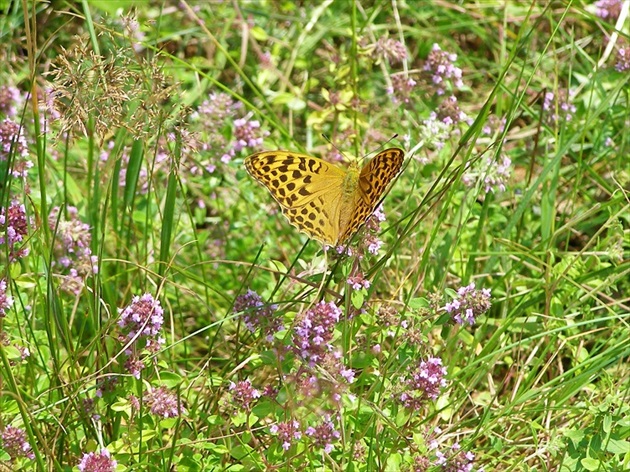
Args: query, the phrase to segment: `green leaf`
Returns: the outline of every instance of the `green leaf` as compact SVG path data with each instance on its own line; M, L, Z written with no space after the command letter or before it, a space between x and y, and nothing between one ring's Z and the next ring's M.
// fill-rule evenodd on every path
M630 453L630 442L626 440L616 439L611 438L608 442L606 446L606 451L616 455L619 454L623 454Z
M363 305L365 300L365 294L363 289L359 290L353 290L351 294L351 298L352 304L356 309L360 309Z
M585 458L580 461L580 462L584 468L590 471L595 471L600 469L602 464L601 465L601 461L595 459L589 458Z

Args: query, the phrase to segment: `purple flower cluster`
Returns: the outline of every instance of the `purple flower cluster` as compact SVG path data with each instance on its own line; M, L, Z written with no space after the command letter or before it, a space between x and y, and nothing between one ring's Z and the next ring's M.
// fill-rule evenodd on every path
M391 65L400 63L407 58L407 51L404 45L399 41L386 37L382 37L374 44L374 55L386 59Z
M7 283L5 279L0 279L0 318L5 317L7 311L13 304L13 298L7 294Z
M302 438L302 434L300 430L300 425L298 421L294 420L274 424L270 426L270 432L278 437L278 438L282 443L282 447L285 451L289 450L294 441L298 441Z
M154 299L151 294L146 293L143 295L134 297L131 304L121 311L118 324L127 334L127 339L132 339L138 336L144 337L148 340L147 347L155 346L150 341L156 338L160 331L163 323L163 310L159 301Z
M576 107L567 99L567 93L564 91L560 91L557 96L552 92L547 92L545 95L543 105L543 110L550 113L547 114L547 121L552 124L562 122L560 121L569 122L573 119L573 115L576 111Z
M3 231L0 231L0 245L4 244L8 245L9 260L14 261L29 254L29 249L24 246L20 246L28 232L28 220L26 214L25 206L13 200L8 208L0 207L0 227Z
M414 410L419 408L425 403L427 399L436 399L441 391L447 384L445 377L447 372L440 358L432 357L425 361L421 361L418 366L400 380L402 390L397 399L406 407Z
M235 300L233 308L234 313L243 313L243 317L245 325L251 332L255 332L259 327L265 335L267 341L271 342L274 334L282 328L281 318L274 314L277 309L277 305L273 305L265 304L260 296L254 290L248 290L245 294L239 295Z
M496 115L492 114L493 115L488 116L487 121L482 129L482 133L489 136L496 132L501 133L503 132L505 127L506 121L506 117L500 118Z
M8 117L16 116L18 107L22 105L24 99L19 89L13 86L5 85L0 86L0 114Z
M301 314L295 328L295 333L293 339L294 349L296 354L313 366L323 359L326 353L332 351L333 347L331 343L335 326L339 322L342 312L333 302L327 302L321 301L314 306Z
M146 349L150 352L156 352L165 341L159 334L163 323L163 310L159 301L154 299L151 294L147 293L141 296L136 296L132 299L132 303L120 311L120 317L118 324L123 334L120 336L120 341L124 343L131 343L125 352L129 357L126 364L127 369L138 379L140 376L140 371L144 368L144 364L139 360L138 351L142 349Z
M77 207L69 206L66 210L68 219L59 220L60 208L56 207L52 210L48 220L50 228L55 232L54 250L55 260L52 266L60 268L62 279L61 289L77 296L82 291L87 277L98 272L97 257L92 255L90 226L80 221L78 215Z
M432 83L437 87L436 91L439 96L445 93L444 83L449 81L453 84L455 88L459 88L463 87L462 74L462 69L453 65L457 59L457 55L453 53L443 52L438 44L433 44L432 50L427 58L423 68L431 77Z
M136 16L132 14L127 15L121 15L120 22L124 27L129 38L133 46L134 51L140 52L145 49L143 44L146 38L146 34L141 28L141 26Z
M204 153L221 156L220 161L225 164L230 163L237 153L247 148L256 148L262 144L264 137L268 136L270 132L262 130L259 121L250 119L250 115L232 120L235 116L238 109L242 108L242 103L234 101L227 93L212 93L208 100L204 101L192 116L204 130L210 130L208 138L203 143L201 149ZM233 142L229 144L223 133L227 122L233 122L232 134ZM218 163L211 158L210 162L204 163L203 167L210 173L214 172Z
M261 395L260 391L254 388L249 380L244 380L236 383L232 382L230 383L229 390L231 393L231 401L235 407L239 410L243 409L247 411L250 411L256 399L260 398Z
M453 95L451 95L443 100L440 104L437 111L431 116L435 119L452 126L456 125L463 122L468 124L472 124L472 120L460 109L457 98Z
M366 232L362 244L370 254L376 255L379 251L383 244L383 242L378 236L378 234L381 230L381 224L387 220L381 203L375 210L366 223Z
M269 135L269 132L260 130L260 122L256 120L249 120L246 118L242 118L234 121L235 130L234 131L236 142L234 147L234 151L238 152L245 148L255 148L262 145L264 137Z
M447 454L443 453L442 451L436 450L436 465L442 466L442 470L453 472L472 472L473 470L475 455L471 452L461 450L459 443L455 443ZM479 468L476 472L483 472L483 468Z
M503 192L506 190L506 184L511 175L511 161L507 155L503 155L497 163L491 156L483 161L480 171L476 172L469 170L461 177L464 184L470 187L476 184L480 178L482 178L484 187L486 194L497 190Z
M165 418L175 418L186 412L185 410L179 403L177 395L173 392L169 391L165 386L159 386L161 387L151 389L145 392L143 399L144 404L148 406L152 414Z
M466 323L473 325L477 317L489 310L491 306L490 297L491 299L491 289L476 290L474 282L469 285L464 287L460 287L457 292L457 298L451 302L446 304L444 308L458 324L463 325Z
M356 255L360 260L365 256L366 252L374 255L378 254L384 242L377 236L381 229L381 223L386 220L385 213L383 212L382 205L379 205L365 223L365 230L356 250L346 243L335 248L337 254L349 257Z
M427 144L436 149L442 149L446 142L454 136L459 134L460 130L456 126L463 123L470 125L473 120L461 110L456 97L452 95L444 98L436 111L431 112L428 119L423 120L421 130L421 137Z
M626 46L618 49L617 54L617 61L615 65L615 69L619 72L625 72L630 71L630 46Z
M322 421L319 425L308 427L305 432L305 435L310 438L315 446L323 448L326 453L330 453L334 448L333 443L338 441L341 436L340 432L336 428L329 415L325 415Z
M197 109L197 111L193 116L194 118L198 118L203 122L205 126L214 126L214 128L221 128L229 118L233 117L235 113L243 105L239 102L234 102L230 95L223 93L211 93L208 99L203 102Z
M436 112L431 112L429 118L422 121L422 125L420 128L420 139L425 143L427 147L433 148L440 151L444 146L446 142L450 139L454 132L452 125L446 123L439 119ZM425 164L429 162L429 158L420 158L421 163Z
M8 425L7 425L1 433L0 438L2 441L2 447L6 453L10 456L12 461L13 461L21 457L25 457L31 459L35 457L30 445L26 438L26 433L23 429Z
M411 102L411 97L417 83L414 79L404 74L396 74L391 76L392 86L387 88L387 92L393 103L403 103L407 104Z
M371 285L371 282L367 279L365 279L362 273L358 273L354 276L348 277L347 282L350 287L354 290L368 289Z
M11 175L16 178L20 177L24 178L28 175L28 170L33 167L33 162L28 158L29 154L28 145L22 129L19 124L8 118L7 117L4 121L0 122L0 161L7 161L10 155L16 156L12 163Z
M595 2L595 12L597 16L603 19L608 20L612 22L616 21L620 14L624 0L599 0Z
M42 123L42 130L46 130L44 120L48 119L52 119L54 121L58 120L62 117L61 113L57 107L57 101L55 91L52 87L45 89L39 89L40 96L38 96L39 105L42 111L41 115L40 115Z
M101 449L100 453L91 452L87 454L84 454L80 462L77 466L80 472L115 472L117 465L117 461L113 459L107 449Z

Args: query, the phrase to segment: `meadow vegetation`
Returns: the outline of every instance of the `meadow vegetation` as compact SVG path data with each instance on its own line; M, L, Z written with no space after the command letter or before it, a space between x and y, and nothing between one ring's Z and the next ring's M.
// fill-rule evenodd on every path
M488 2L335 1L89 2L2 1L0 7L0 470L109 471L329 470L334 471L630 471L630 39L627 0ZM255 152L278 149L314 155L343 168L393 146L405 150L404 165L373 216L344 246L326 247L291 226L272 197L245 170L244 159Z

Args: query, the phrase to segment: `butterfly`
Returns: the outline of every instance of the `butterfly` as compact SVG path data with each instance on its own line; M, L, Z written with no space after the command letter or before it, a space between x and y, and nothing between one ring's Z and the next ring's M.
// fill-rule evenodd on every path
M337 166L318 158L288 151L270 151L253 154L245 159L245 166L249 174L266 188L281 207L283 213L292 225L312 238L331 246L341 245L354 235L372 214L382 198L389 184L400 172L404 158L404 152L398 148L390 148L379 153L361 168L355 161L346 169Z

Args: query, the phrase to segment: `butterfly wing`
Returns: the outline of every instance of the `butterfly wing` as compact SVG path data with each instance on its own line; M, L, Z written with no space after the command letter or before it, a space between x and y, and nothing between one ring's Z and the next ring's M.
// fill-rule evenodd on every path
M358 182L358 188L354 200L352 213L346 224L342 225L340 238L338 242L342 243L356 232L366 221L372 214L382 199L389 184L398 174L401 170L404 159L404 152L398 148L390 148L379 153L364 166L361 171Z
M254 154L245 159L245 166L250 175L267 188L274 199L280 204L283 213L291 224L311 237L329 245L336 244L339 233L339 220L343 191L343 184L346 174L344 170L315 157L286 151L273 151Z

